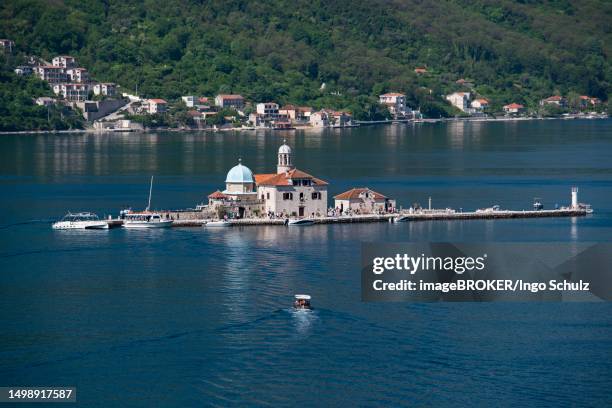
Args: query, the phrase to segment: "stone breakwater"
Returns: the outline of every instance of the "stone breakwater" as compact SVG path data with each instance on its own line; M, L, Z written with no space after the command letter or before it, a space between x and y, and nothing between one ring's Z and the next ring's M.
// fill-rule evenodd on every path
M453 220L514 219L521 218L571 217L586 216L589 212L585 209L557 209L553 210L523 211L500 210L494 211L454 212L437 211L433 212L387 214L355 215L331 217L332 216L308 218L317 224L357 223L376 222L414 222L418 221ZM230 226L285 225L285 219L251 218L227 220ZM175 218L172 227L201 227L212 219L197 218L190 213L191 217ZM110 227L120 227L123 220L108 220Z

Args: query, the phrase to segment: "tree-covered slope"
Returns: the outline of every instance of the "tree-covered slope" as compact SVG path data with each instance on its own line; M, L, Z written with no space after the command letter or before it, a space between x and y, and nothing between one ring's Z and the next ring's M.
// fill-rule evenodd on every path
M131 90L137 88L142 95L173 98L186 94L214 95L219 92L239 92L251 99L362 109L374 100L370 97L386 90L401 90L408 93L412 104L424 107L432 113L441 108L440 94L457 89L456 79L467 78L474 82L479 93L490 98L495 106L514 101L533 105L541 97L572 91L606 99L611 91L612 72L610 67L612 3L605 0L498 0L337 0L333 1L271 0L248 1L228 0L199 1L69 0L60 1L8 0L0 4L0 37L11 38L22 51L48 58L56 54L73 54L98 80L114 81ZM429 72L418 76L414 71L416 66L426 66Z

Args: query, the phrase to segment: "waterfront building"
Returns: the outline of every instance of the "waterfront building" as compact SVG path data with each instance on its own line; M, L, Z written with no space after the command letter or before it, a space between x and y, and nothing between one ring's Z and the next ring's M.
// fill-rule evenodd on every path
M94 95L113 96L117 95L116 94L116 88L117 88L116 84L112 83L98 83L93 86L93 89Z
M75 68L76 66L76 61L74 57L70 56L57 56L52 59L52 65L56 67L65 68L63 69L70 68Z
M244 98L240 95L228 94L220 94L215 97L215 105L221 108L226 108L243 109L245 102Z
M243 164L240 158L239 163L230 169L226 176L225 184L225 188L223 192L218 190L208 196L209 204L209 210L211 210L220 218L224 215L237 218L251 217L261 215L263 208L263 204L257 197L255 178L251 170Z
M298 107L291 105L287 105L279 109L279 115L287 117L287 120L294 122L299 122L304 123L309 121L312 111L312 107Z
M396 201L388 198L382 194L365 187L361 188L354 188L338 195L334 197L335 202L333 206L341 212L351 211L360 214L369 214L393 211L396 207Z
M329 127L330 125L330 119L328 115L327 111L323 110L315 112L313 112L310 116L310 117L309 121L311 126L317 128Z
M464 112L469 112L471 94L468 92L456 92L446 96L446 100L450 102L454 106L460 110Z
M524 110L524 106L520 104L514 103L513 103L503 106L503 109L506 114L518 114L523 112Z
M256 174L255 179L257 187L257 195L263 203L265 212L281 216L295 216L299 217L312 216L325 216L327 208L327 189L328 183L296 168L293 163L293 153L290 147L285 143L278 149L277 173L265 174Z

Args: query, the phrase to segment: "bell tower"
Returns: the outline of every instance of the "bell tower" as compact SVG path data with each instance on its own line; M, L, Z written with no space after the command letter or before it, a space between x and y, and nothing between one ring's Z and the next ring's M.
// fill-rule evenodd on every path
M286 140L284 140L278 151L277 174L284 173L294 168L293 164L292 155L292 151L290 147L286 144Z

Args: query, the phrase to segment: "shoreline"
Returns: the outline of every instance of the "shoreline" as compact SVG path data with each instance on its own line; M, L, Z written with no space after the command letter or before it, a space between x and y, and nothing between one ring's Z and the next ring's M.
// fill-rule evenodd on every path
M188 132L192 133L201 132L207 132L215 133L219 132L248 131L271 131L269 132L313 131L347 129L358 128L364 126L374 126L400 124L444 123L461 122L517 122L532 121L555 120L606 120L610 119L610 115L595 117L585 117L581 115L573 115L565 117L514 117L484 118L462 117L426 119L384 120L386 121L354 121L357 125L341 127L324 127L318 128L305 126L288 129L254 128L255 127L213 129L211 128L202 129L182 128L151 128L127 131L102 131L91 128L81 129L55 130L32 130L10 131L0 131L0 135L54 134L78 134L91 133L95 134L120 133L141 133L164 132Z

